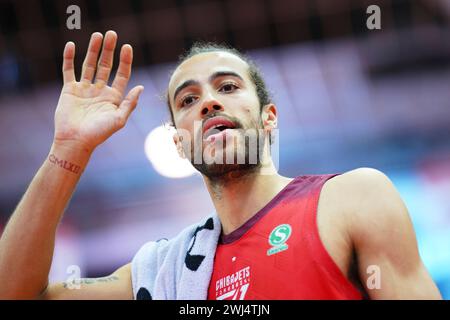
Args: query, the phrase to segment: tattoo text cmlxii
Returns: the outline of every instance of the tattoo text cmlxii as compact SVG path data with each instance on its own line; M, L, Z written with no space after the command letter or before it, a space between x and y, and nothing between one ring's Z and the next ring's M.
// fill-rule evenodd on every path
M56 165L66 170L74 173L77 174L79 173L81 168L80 166L70 162L66 160L58 159L54 154L50 154L48 158L50 162L51 163Z

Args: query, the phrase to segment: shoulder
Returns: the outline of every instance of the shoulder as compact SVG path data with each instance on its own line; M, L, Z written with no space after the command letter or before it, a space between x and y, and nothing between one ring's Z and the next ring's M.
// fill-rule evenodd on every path
M348 231L356 236L360 235L364 237L367 233L380 231L381 229L392 228L397 224L410 223L409 215L406 207L399 193L392 182L387 175L377 169L369 168L359 168L347 172L331 179L324 185L324 194L327 198L329 203L334 203L341 217L345 218Z
M390 183L389 179L380 171L370 168L358 168L334 177L326 181L321 190L317 210L317 222L318 230L321 240L329 254L344 274L348 275L350 270L353 251L356 245L355 240L360 235L368 236L367 232L364 228L370 228L373 224L365 215L373 217L375 220L376 214L366 208L374 208L374 203L379 196L375 190L385 189L386 185Z
M346 172L331 179L327 182L331 185L335 185L344 189L341 191L353 191L351 192L359 191L360 193L364 193L370 190L370 191L383 192L388 187L388 191L393 188L393 184L386 174L374 168L363 167L352 170Z
M389 235L399 234L398 230L400 226L412 226L408 211L399 193L392 182L387 175L380 171L372 168L360 168L349 171L330 180L327 186L328 194L335 199L341 213L346 221L347 232L350 234L353 241L362 241L366 242L368 239L379 240L384 242L389 239ZM381 235L384 239L380 239Z
M347 211L361 210L370 211L381 205L392 204L399 201L400 196L394 185L387 175L377 169L362 167L346 172L327 181L324 186L327 190L329 194L339 198L341 202Z
M371 298L391 299L422 298L441 299L439 291L432 280L420 258L413 225L407 209L394 185L385 174L377 170L369 168L360 168L348 172L329 180L330 183L326 186L329 194L333 197L338 211L337 215L343 223L343 230L357 257L358 269L360 278ZM380 279L378 290L373 290L368 281L373 281L375 275L380 275L380 271L382 275ZM372 272L376 266L377 273Z

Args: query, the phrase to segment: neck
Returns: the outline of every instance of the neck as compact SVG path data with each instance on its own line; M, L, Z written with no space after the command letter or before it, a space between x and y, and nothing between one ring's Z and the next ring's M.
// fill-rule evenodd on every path
M281 176L277 173L272 161L267 166L244 172L231 172L220 178L212 180L204 175L204 180L212 200L217 213L221 221L223 234L229 234L241 226L268 203L271 200L293 179Z

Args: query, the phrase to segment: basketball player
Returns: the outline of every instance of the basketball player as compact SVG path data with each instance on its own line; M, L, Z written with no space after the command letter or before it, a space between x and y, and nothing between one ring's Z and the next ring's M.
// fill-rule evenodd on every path
M215 255L214 266L207 297L212 299L359 299L366 297L373 299L441 299L441 295L420 258L413 227L406 208L394 186L384 174L374 169L360 168L338 175L318 175L290 178L279 175L266 152L254 163L195 163L193 148L183 142L180 134L174 134L174 141L181 155L189 158L202 175L221 223L222 231ZM112 84L108 85L117 38L113 31L104 34L94 33L91 38L79 81L75 78L74 65L75 45L69 41L64 50L63 72L64 84L55 113L55 132L49 155L35 176L6 226L0 242L0 298L25 299L132 299L137 297L132 288L131 264L127 264L106 278L82 280L80 290L70 290L66 283L48 284L48 274L51 266L56 228L80 177L96 147L124 126L137 103L143 87L138 85L126 93L132 62L132 49L129 44L121 47L119 68ZM244 144L244 154L248 156L247 144L238 139L244 130L255 129L267 140L277 125L278 109L270 99L259 71L249 59L230 49L208 46L193 48L190 53L178 66L170 78L167 96L173 123L177 130L186 132L206 150L228 151ZM232 137L233 143L218 143L224 137ZM199 120L202 126L194 126Z

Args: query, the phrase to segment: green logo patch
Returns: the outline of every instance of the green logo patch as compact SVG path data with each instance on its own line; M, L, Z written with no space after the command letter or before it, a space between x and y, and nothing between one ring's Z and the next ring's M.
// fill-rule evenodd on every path
M292 227L288 224L281 224L273 229L269 236L269 240L268 238L269 243L272 247L267 251L267 255L269 256L280 252L288 249L288 244L287 246L286 242L289 238L292 232Z

